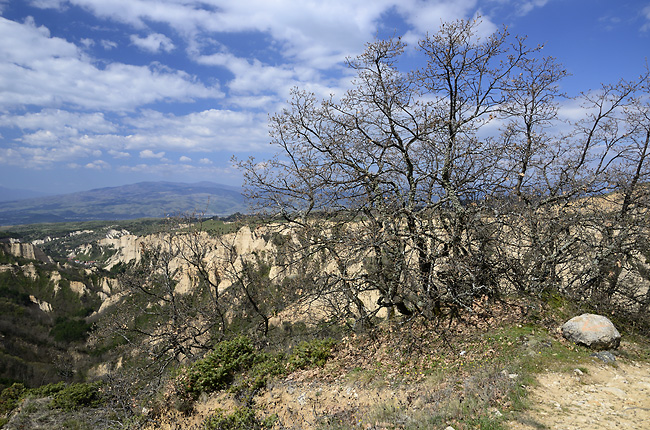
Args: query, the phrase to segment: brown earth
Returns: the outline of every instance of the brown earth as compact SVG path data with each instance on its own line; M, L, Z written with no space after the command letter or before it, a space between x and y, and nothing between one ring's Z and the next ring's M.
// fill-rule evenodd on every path
M650 430L650 363L619 359L616 365L598 363L595 358L592 363L582 364L571 373L548 371L537 376L538 385L529 388L530 409L508 422L506 426L512 430L594 430L617 429ZM348 425L355 421L358 428L378 430L399 428L405 423L381 421L381 409L389 408L392 419L399 416L398 409L403 408L406 422L419 409L427 409L423 402L432 398L421 391L422 385L403 386L397 389L388 385L379 385L348 378L332 381L325 381L310 378L309 372L300 372L287 379L273 384L257 401L258 408L267 414L276 413L283 429L313 429L324 424L336 425L330 420L337 420ZM227 395L221 394L210 397L200 404L192 417L170 416L156 427L162 429L201 428L201 421L217 409L232 407L233 400ZM446 423L438 427L444 430ZM375 417L368 421L368 415Z
M616 365L605 364L594 362L576 369L571 374L554 372L541 373L537 378L539 385L530 390L531 409L518 420L510 423L511 430L533 430L540 429L561 430L650 429L650 363L629 361L619 359Z
M480 428L464 419L470 398L479 396L486 401L481 404L469 404L471 415L478 412L502 418L507 428L514 430L557 430L650 429L650 356L647 343L622 342L614 365L589 356L589 351L565 341L558 330L527 329L514 322L503 332L494 329L495 322L487 319L483 328L458 327L453 336L453 348L448 348L438 339L416 326L405 331L388 329L376 340L361 338L344 340L324 369L301 370L272 382L255 397L255 407L262 417L274 414L278 417L277 429L359 428L369 430L403 429L419 422L418 428L444 429L450 426L456 429ZM150 429L200 429L204 419L219 409L232 410L236 403L230 393L216 393L199 400L191 417L172 412ZM516 350L524 361L536 363L535 384L518 374L517 364L499 360L499 355L508 350ZM528 408L519 413L508 393L514 385L526 385ZM504 308L498 320L517 319L512 309ZM406 356L399 352L406 345L413 345L414 355ZM430 419L435 415L448 417L444 421ZM486 403L492 405L485 411Z

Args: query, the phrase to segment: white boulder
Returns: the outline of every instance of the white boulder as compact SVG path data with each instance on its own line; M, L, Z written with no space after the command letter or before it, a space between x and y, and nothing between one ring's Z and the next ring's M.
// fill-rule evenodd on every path
M604 316L592 314L585 314L572 318L561 327L563 336L569 341L586 346L592 349L598 350L617 349L620 343L621 335L610 320Z

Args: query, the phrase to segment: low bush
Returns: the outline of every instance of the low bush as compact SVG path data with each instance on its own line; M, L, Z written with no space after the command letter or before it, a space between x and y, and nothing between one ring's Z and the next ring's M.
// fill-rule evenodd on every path
M41 386L37 388L30 389L28 395L32 397L48 397L53 396L57 393L67 388L67 384L64 382L56 382L58 383L53 383Z
M23 396L26 390L23 384L18 383L14 383L9 387L3 390L0 394L0 415L4 415L12 411L18 404L20 400Z
M328 338L326 339L316 339L304 342L298 345L290 356L288 361L289 363L289 370L291 371L313 367L323 367L327 360L331 356L333 347L336 343L333 339Z
M53 397L52 406L69 411L75 410L81 407L96 407L101 406L104 402L103 396L100 390L101 383L97 382L95 383L78 383L69 385L63 389L55 393Z
M233 382L235 373L244 367L252 364L255 357L255 351L249 339L245 337L239 337L228 341L224 341L217 344L214 350L188 368L181 381L185 392L195 399L203 392L208 393L223 389Z
M277 420L277 416L273 415L264 419L258 418L252 408L248 407L241 407L235 409L232 413L227 414L222 410L218 410L204 421L204 428L207 430L262 430L271 429Z
M265 387L271 378L286 373L287 362L284 354L259 353L255 357L252 365L243 378L233 385L230 389L238 399L244 399L249 402L257 391Z
M322 340L318 339L299 344L289 356L282 353L269 353L256 351L248 337L240 337L218 343L213 351L208 354L203 358L184 370L176 380L175 406L183 412L191 409L192 402L198 398L202 393L209 393L229 388L239 399L250 400L258 390L266 386L269 379L295 370L318 366L323 366L331 354L335 341L331 339ZM239 372L240 376L234 380Z
M91 326L82 320L62 318L63 319L58 319L55 325L52 329L50 333L56 341L69 343L70 342L81 341L85 339L88 331Z

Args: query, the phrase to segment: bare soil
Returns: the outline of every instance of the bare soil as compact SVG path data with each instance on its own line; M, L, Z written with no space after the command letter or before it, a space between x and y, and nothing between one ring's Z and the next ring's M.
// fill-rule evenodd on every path
M631 429L646 430L650 429L650 363L618 359L616 365L599 363L594 359L593 363L579 367L571 373L546 372L537 376L538 385L530 388L531 409L509 425L512 430L535 430L539 429L562 430L579 430Z

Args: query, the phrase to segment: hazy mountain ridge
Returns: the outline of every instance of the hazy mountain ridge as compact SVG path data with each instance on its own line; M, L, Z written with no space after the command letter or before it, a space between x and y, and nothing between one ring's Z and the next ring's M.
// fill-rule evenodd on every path
M247 211L244 198L236 187L206 182L193 183L153 182L143 182L124 186L103 188L61 195L25 199L6 202L0 202L0 225L14 225L47 222L102 220L120 220L151 217L163 217L171 214L188 213L202 213L207 216L224 215Z
M49 196L49 194L32 190L23 189L15 188L11 188L0 186L0 202L4 202L22 200L33 198L39 198Z

